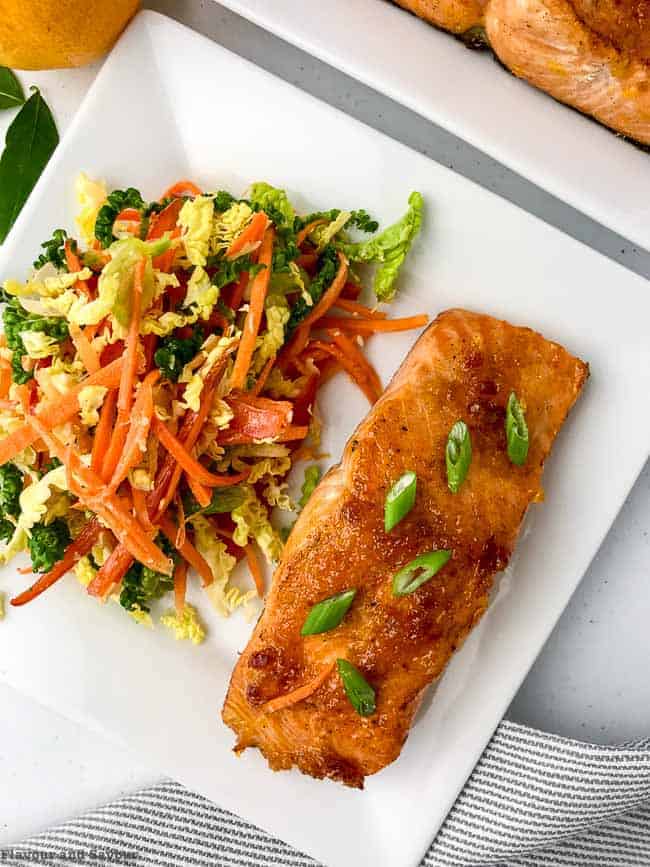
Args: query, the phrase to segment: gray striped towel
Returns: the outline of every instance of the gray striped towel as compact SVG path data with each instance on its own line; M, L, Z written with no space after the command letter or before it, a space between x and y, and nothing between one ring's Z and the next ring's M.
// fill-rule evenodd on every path
M642 867L650 864L650 739L615 747L586 744L504 721L496 732L442 828L423 859L421 867L459 867L469 865L505 865L509 867L597 867ZM167 780L151 788L129 795L13 846L0 848L0 863L22 867L39 864L130 865L248 867L267 865L314 867L315 861L173 782Z

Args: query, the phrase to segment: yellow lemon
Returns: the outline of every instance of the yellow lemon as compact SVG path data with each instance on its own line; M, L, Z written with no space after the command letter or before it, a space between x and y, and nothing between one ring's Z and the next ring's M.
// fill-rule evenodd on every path
M3 0L0 18L0 65L21 69L44 69L81 66L93 61L108 51L138 7L140 0Z

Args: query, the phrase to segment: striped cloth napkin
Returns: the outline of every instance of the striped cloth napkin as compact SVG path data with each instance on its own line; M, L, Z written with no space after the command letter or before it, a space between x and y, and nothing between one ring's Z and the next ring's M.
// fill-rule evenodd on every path
M467 865L506 865L510 867L584 867L639 867L650 864L650 739L620 746L608 747L581 743L504 721L496 732L442 828L423 859L421 867L463 867ZM216 867L247 867L277 865L288 867L315 867L317 862L169 780L94 810L22 842L0 849L0 864L18 867L40 864L155 865L159 867Z

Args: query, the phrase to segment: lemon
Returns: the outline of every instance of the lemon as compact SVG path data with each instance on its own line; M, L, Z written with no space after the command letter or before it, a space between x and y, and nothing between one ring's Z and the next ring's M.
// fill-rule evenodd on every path
M45 69L82 66L93 61L108 51L138 7L140 0L3 0L0 21L0 65L21 69Z

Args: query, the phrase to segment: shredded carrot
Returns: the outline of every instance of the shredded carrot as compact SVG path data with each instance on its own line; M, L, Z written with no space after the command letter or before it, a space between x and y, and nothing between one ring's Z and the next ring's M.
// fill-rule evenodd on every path
M146 265L146 257L139 260L134 269L134 276L131 303L131 314L128 334L125 343L125 363L123 368L118 397L118 412L126 413L130 411L133 401L133 392L136 376L138 358L139 340L142 306L144 272Z
M123 578L134 559L128 550L123 545L118 545L111 553L88 586L87 591L89 595L96 597L105 598L111 591Z
M321 672L304 685L286 694L271 700L262 705L262 710L268 713L272 713L284 709L309 697L319 688L323 685L335 667L335 662L330 662L321 671Z
M175 607L178 614L180 615L184 612L187 583L187 564L185 560L179 560L174 571L174 589Z
M210 487L235 485L247 477L247 473L241 473L234 475L218 475L210 472L186 450L179 441L157 417L153 423L155 431L161 444L175 459L185 472L201 485Z
M253 388L250 393L255 396L259 395L263 389L276 360L276 356L269 358L261 372L260 372Z
M125 342L124 361L117 402L117 417L110 444L106 454L102 469L102 478L107 482L112 479L121 457L126 442L129 426L129 417L133 402L133 392L135 384L140 344L139 334L142 308L143 282L146 258L139 259L134 269L133 291L131 301L131 314L128 334Z
M12 375L11 364L4 359L0 359L0 397L4 399L8 396L12 381Z
M185 477L192 494L202 508L206 508L211 502L211 497L210 490L197 481L192 475L186 472Z
M331 357L324 364L320 365L320 385L323 385L339 372L343 369L335 358Z
M180 546L184 545L187 539L187 526L184 507L183 500L178 490L174 498L177 512L178 528L176 539L176 545Z
M231 388L240 390L244 388L252 359L264 309L264 304L268 289L272 267L273 247L275 235L273 228L269 227L265 231L259 252L258 263L265 266L255 277L252 283L250 305L243 328L242 335L231 377Z
M321 298L302 321L298 329L282 352L283 361L288 362L297 356L305 345L312 325L324 315L337 300L346 283L348 271L348 261L339 251L339 268L330 285Z
M115 416L115 410L117 402L117 389L111 389L106 395L100 413L99 421L95 429L91 457L91 462L90 466L93 472L100 474L106 452L110 443Z
M387 319L387 313L378 310L372 309L364 305L352 300L339 297L333 306L349 313L369 319Z
M181 231L177 224L178 216L184 203L183 199L179 198L174 200L156 216L152 217L147 235L147 240L152 240L160 238L168 232L171 240L180 237ZM153 259L153 267L164 272L171 271L177 252L176 248L172 246L166 251Z
M123 359L118 359L96 373L89 376L75 386L65 395L59 395L57 399L41 403L35 413L37 418L50 430L63 424L74 416L79 410L78 396L81 390L87 386L94 385L99 385L111 388L117 387L120 381ZM0 464L4 464L25 448L33 444L38 437L33 428L28 423L0 440Z
M176 227L179 213L183 205L183 199L176 199L169 204L158 214L152 217L147 235L147 240L153 240L161 237L167 232L173 231Z
M155 536L155 528L151 522L147 508L146 499L146 493L140 489L131 484L131 496L133 503L135 516L138 521L145 531Z
M166 273L171 272L178 250L176 246L171 246L167 251L159 255L152 260L154 268ZM181 236L181 228L176 226L170 233L170 239L175 239Z
M294 333L292 338L282 349L278 358L278 364L281 369L286 369L287 366L295 361L296 357L301 353L308 343L310 335L310 328L299 325Z
M171 562L154 543L132 515L130 503L114 494L107 491L100 477L84 464L78 452L71 446L66 447L34 416L29 416L29 422L48 447L51 454L57 457L66 467L69 489L92 510L130 552L134 558L155 571L165 574L171 574Z
M194 447L207 418L216 386L223 375L229 357L225 353L206 378L201 396L201 405L199 411L187 413L184 419L178 438L187 452L191 451ZM182 469L173 456L167 452L157 473L154 488L148 496L147 503L150 516L155 523L157 518L164 513L175 494L182 473Z
M318 328L332 329L336 328L361 334L370 334L378 332L397 332L416 329L426 325L428 318L426 314L394 319L365 319L353 317L343 317L329 316L325 317L318 322Z
M71 239L66 239L64 246L64 250L67 268L70 273L77 273L82 270L81 262L77 254L73 251L72 246ZM75 287L78 288L88 296L90 296L90 292L87 284L84 280L78 279L75 284Z
M300 248L308 236L315 228L328 222L326 219L315 219L302 228L296 235L296 245Z
M134 222L141 222L141 212L134 208L125 208L116 215L115 221Z
M88 340L85 334L79 326L75 323L69 323L69 332L70 336L82 362L89 373L96 373L101 367L100 359L97 353Z
M161 200L172 197L179 197L184 195L197 196L203 194L199 187L189 180L184 179L177 182L168 188L162 195Z
M269 221L266 215L263 211L258 211L253 217L246 227L242 231L232 242L226 252L226 258L234 258L243 252L250 252L252 249L252 245L259 245L267 228Z
M96 336L98 332L105 324L105 320L103 320L98 323L89 325L82 329L83 334L86 340L90 343Z
M108 487L109 491L115 491L126 477L129 471L141 461L146 450L147 440L154 413L153 387L160 377L160 370L154 370L149 373L141 384L132 410L128 433L126 437L124 448L114 471Z
M246 557L249 568L255 584L257 595L261 598L263 598L265 592L264 579L261 567L255 550L252 544L247 544L245 548Z
M237 283L235 286L231 297L230 304L231 309L236 313L239 309L242 303L243 297L249 281L249 272L242 272Z
M346 257L340 252L338 253L339 263L339 268L335 276L330 285L316 305L310 311L301 323L301 328L308 328L323 316L337 300L346 283L348 272L348 263Z
M163 516L159 522L160 529L176 549L195 570L202 579L203 586L209 586L214 580L214 576L207 562L192 544L187 540L181 545L177 545L177 528L169 517Z
M25 415L29 413L31 393L31 388L29 384L21 384L16 386L15 391L18 401Z
M99 520L95 516L82 529L76 538L67 548L62 559L48 572L41 575L33 585L11 600L12 606L21 606L34 599L54 584L65 574L72 569L76 562L83 556L89 553L93 546L97 541L102 530Z
M352 341L340 331L336 330L328 333L333 341L352 361L367 379L370 383L377 396L380 396L383 390L380 378L373 366L362 352L356 342Z
M314 349L319 349L333 356L348 374L353 381L359 386L372 405L378 399L380 392L372 384L365 371L360 369L355 358L350 357L346 352L337 345L320 341L312 341L309 346Z

